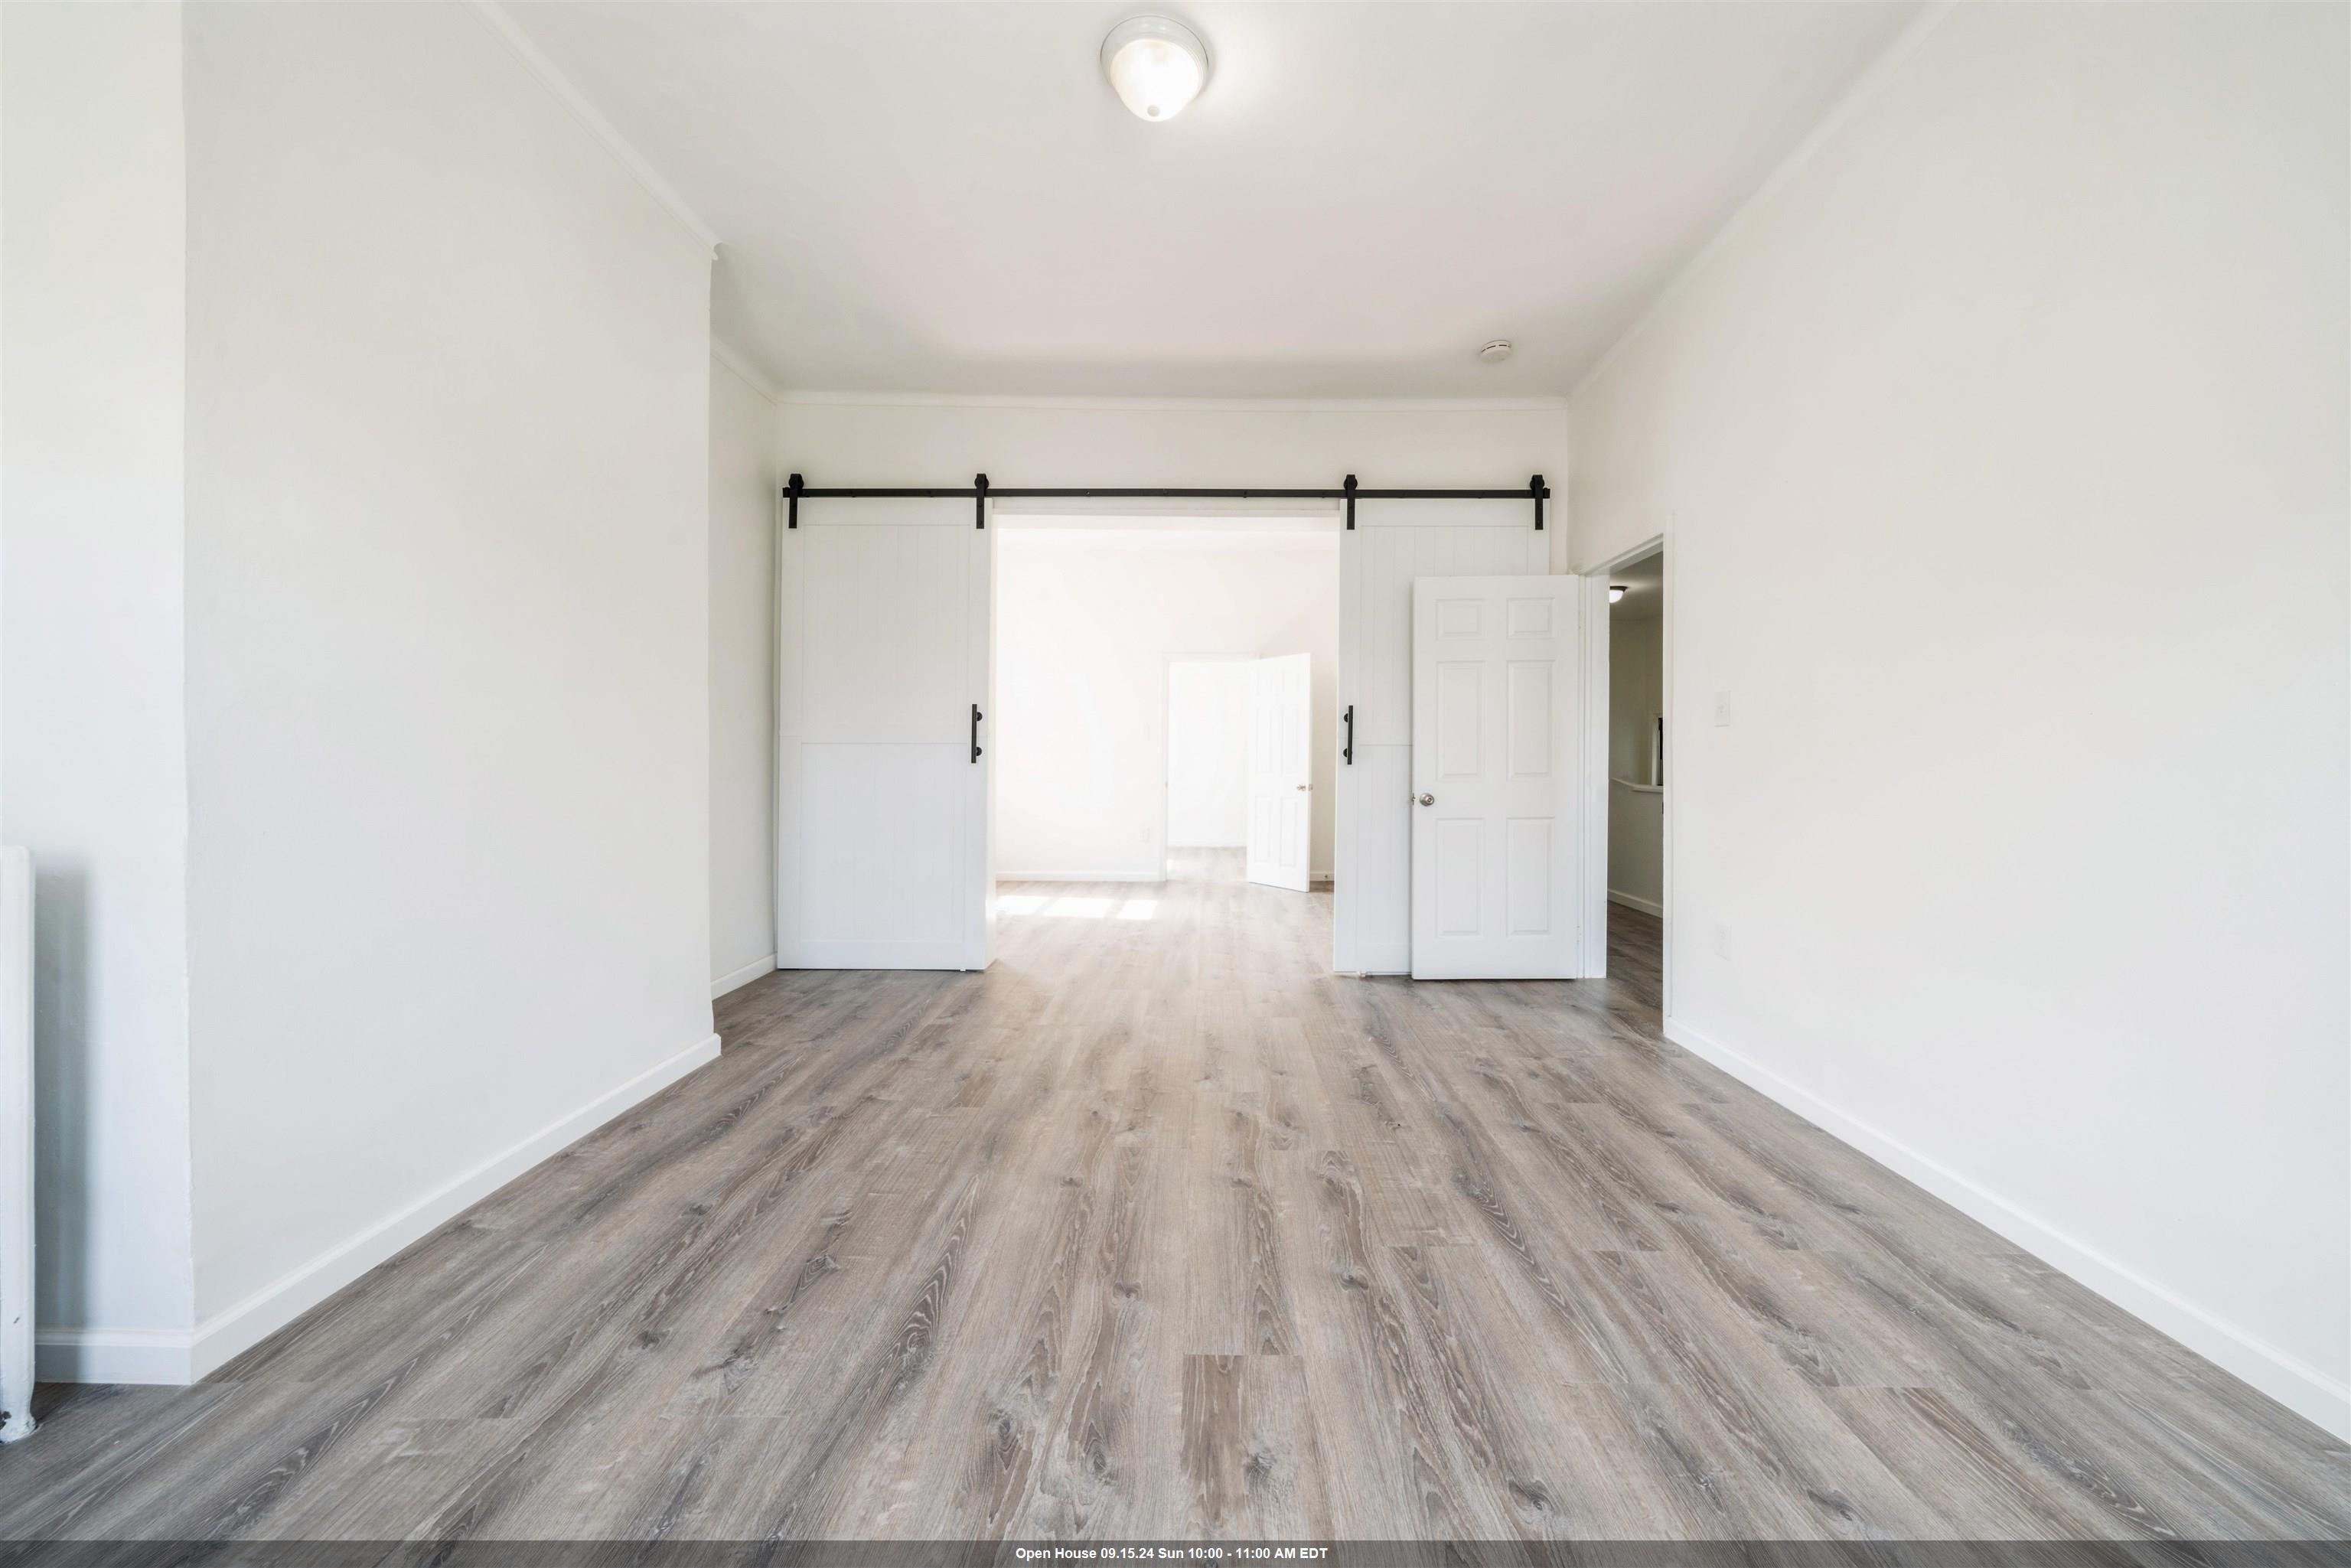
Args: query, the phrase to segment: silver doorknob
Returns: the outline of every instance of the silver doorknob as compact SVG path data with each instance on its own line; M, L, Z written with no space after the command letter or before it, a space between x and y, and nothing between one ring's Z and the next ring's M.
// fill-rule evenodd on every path
M1304 792L1308 790L1309 786L1302 783L1295 787L1299 792Z
M1435 802L1435 797L1429 793L1422 793L1415 797L1416 803L1424 807L1433 806Z

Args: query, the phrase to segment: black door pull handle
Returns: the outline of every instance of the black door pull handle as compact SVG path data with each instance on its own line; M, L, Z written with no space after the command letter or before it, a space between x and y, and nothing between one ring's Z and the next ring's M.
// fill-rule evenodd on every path
M975 703L971 707L971 761L977 764L984 754L979 741L979 726L984 716L980 708Z
M1352 766L1352 760L1354 717L1353 706L1349 705L1344 711L1343 717L1346 734L1345 744L1343 749L1343 760L1347 765Z

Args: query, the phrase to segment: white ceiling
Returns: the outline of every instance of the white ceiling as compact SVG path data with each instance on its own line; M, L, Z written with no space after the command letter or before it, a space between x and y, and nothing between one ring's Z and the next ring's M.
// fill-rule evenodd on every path
M781 387L841 391L1250 397L1519 397L1562 394L1899 32L1915 5L1842 3L1424 5L1218 3L669 4L657 0L573 0L507 7L519 27L720 237L715 329ZM1204 36L1215 64L1207 91L1176 120L1149 125L1125 111L1101 76L1096 51L1114 22L1157 10L1178 16ZM1486 367L1473 354L1495 336L1519 345L1510 363Z

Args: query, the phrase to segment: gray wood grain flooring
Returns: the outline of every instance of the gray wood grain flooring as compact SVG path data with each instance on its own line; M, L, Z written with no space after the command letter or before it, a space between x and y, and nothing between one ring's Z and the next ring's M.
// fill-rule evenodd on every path
M1165 886L1012 886L987 975L780 973L723 999L724 1058L530 1172L194 1388L47 1388L37 1436L0 1453L0 1537L537 1539L1159 1537L2318 1539L2351 1534L2351 1458L2343 1444L1659 1037L1656 923L1614 909L1608 982L1420 985L1327 974L1329 898L1242 885L1232 857L1202 856Z

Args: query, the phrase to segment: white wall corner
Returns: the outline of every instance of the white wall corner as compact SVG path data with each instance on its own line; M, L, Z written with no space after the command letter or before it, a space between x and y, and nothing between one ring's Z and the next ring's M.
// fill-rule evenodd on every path
M497 0L475 0L475 10L531 72L698 241L706 256L715 257L720 240L716 233L648 162L590 102L579 88L531 39Z
M770 953L714 979L710 995L714 1001L776 970L776 956Z
M2340 1437L2351 1438L2351 1387L2277 1346L2189 1301L1923 1153L1892 1137L1680 1019L1667 1017L1662 1032L1668 1039L1985 1226L2241 1380Z
M1568 439L1573 440L1573 405L1587 387L1596 384L1615 361L1649 329L1707 268L1729 244L1843 128L1880 92L1902 65L1959 7L1960 0L1931 0L1838 98L1801 141L1651 297L1630 322L1576 381L1566 398L1570 408Z

